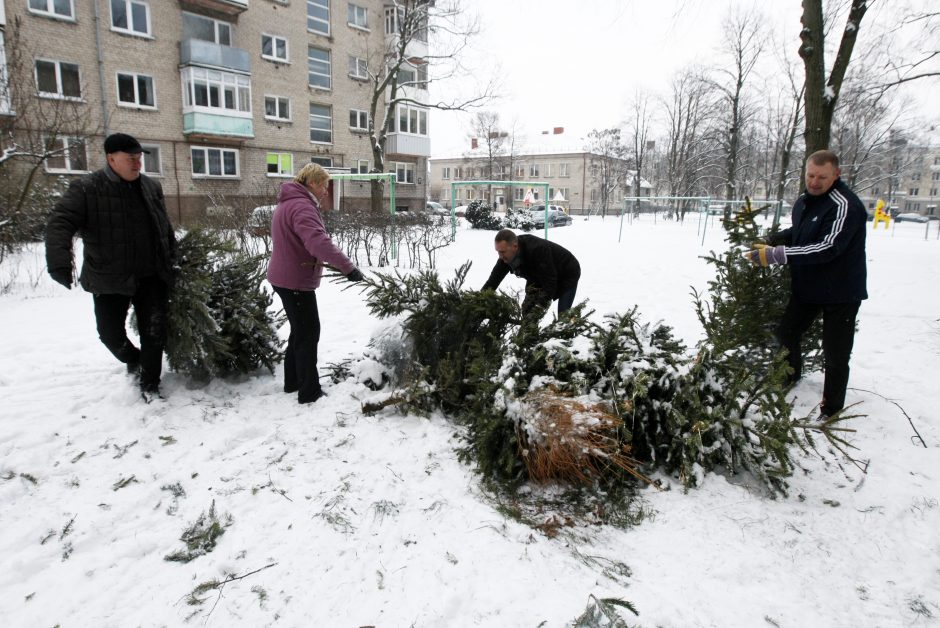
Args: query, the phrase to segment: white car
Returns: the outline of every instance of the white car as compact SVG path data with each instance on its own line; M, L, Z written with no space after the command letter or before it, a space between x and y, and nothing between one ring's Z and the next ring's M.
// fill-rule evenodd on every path
M434 215L441 216L450 216L450 211L444 207L440 203L432 201L428 201L426 204L426 209L427 213Z
M916 213L901 213L896 216L895 219L898 222L912 222L923 223L928 222L929 218L924 215Z
M548 227L571 225L573 221L563 207L556 205L548 205ZM544 205L536 205L529 210L536 228L544 228L546 220L546 211Z

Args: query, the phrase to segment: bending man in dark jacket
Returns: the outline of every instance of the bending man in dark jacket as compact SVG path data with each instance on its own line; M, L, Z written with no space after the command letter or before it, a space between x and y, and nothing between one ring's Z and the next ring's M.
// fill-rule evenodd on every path
M570 309L573 303L580 275L580 265L572 253L558 244L532 235L517 235L509 229L502 229L495 236L495 249L499 258L483 288L495 290L509 272L527 280L522 310L524 316L537 305L548 306L552 300L558 299L558 314Z
M756 265L791 264L791 296L777 331L780 344L788 350L793 383L800 378L802 365L801 338L819 314L823 314L823 350L825 365L825 376L821 413L825 418L843 409L849 373L849 361L854 341L856 317L862 300L867 299L866 278L865 237L867 214L863 204L841 179L838 158L832 151L823 150L813 153L807 160L805 178L806 190L795 203L792 212L792 226L768 237L768 246L759 245L745 255Z
M104 168L73 182L50 216L46 231L46 257L48 270L53 279L70 289L73 282L72 239L77 232L83 239L84 259L79 281L84 289L92 294L99 338L118 360L126 364L129 373L138 375L142 397L149 402L159 391L163 352L166 343L168 298L172 275L172 259L175 247L174 233L168 218L161 185L140 173L142 148L137 140L129 135L118 133L107 137L104 144L107 160ZM139 350L126 335L126 318L131 303L135 310L141 345Z

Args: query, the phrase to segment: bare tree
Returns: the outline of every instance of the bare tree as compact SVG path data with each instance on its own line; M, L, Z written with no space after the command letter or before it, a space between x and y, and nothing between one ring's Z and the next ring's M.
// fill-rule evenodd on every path
M649 108L649 95L645 93L637 93L632 101L627 122L627 129L628 139L626 149L626 157L632 161L633 172L632 195L636 197L642 196L641 185L642 175L647 164L646 156L653 146L650 139L651 127L651 114ZM634 204L639 212L640 203L638 197Z
M599 194L598 207L602 216L606 215L615 191L624 187L625 179L627 174L626 149L621 139L621 130L613 128L600 130L594 129L588 135L587 150L590 156L589 166L591 179Z
M799 55L803 60L805 72L805 126L804 135L806 155L829 147L832 120L843 83L853 52L862 20L868 8L868 0L851 0L849 11L832 67L827 78L825 59L826 34L822 0L803 0L801 40Z
M756 12L744 13L735 10L723 22L722 28L726 54L730 57L731 63L730 68L719 68L718 72L723 79L716 81L716 87L721 91L726 116L731 117L722 135L725 152L725 198L730 200L738 197L738 173L741 142L751 109L745 99L745 87L764 49L766 37L762 16Z
M506 146L509 141L509 134L502 129L498 113L490 111L480 111L475 114L472 121L471 134L471 139L477 149L481 149L484 151L481 178L490 181L503 178L503 169ZM491 205L493 202L492 185L488 185L486 192L486 199Z
M898 39L905 38L907 44L904 56L900 58L893 58L890 54L884 65L885 76L880 85L881 89L891 88L916 80L940 77L940 23L940 11L921 10L911 12L900 20L896 27L890 30L886 39L892 46L885 48L889 53L899 44ZM910 39L901 31L915 29L917 34ZM908 54L914 58L907 58Z
M431 102L427 86L434 81L442 81L457 75L461 72L460 58L472 37L478 33L477 23L462 8L459 0L393 0L385 5L386 46L379 52L366 51L371 88L369 128L373 158L373 172L384 172L388 133L407 131L427 135L427 110L468 110L485 104L495 91L494 80L487 83L469 96ZM371 207L380 212L384 195L384 181L371 181ZM429 34L435 35L435 52L431 54L428 48ZM415 109L399 111L399 105L413 105Z
M64 182L38 176L44 166L64 167L67 162L70 170L84 170L88 168L86 144L100 130L93 123L88 104L81 99L87 88L79 84L78 69L61 68L53 86L40 82L49 80L44 67L39 67L29 43L22 38L21 19L15 16L5 32L8 55L5 76L0 76L0 101L9 107L9 113L0 116L0 249L0 259L24 240L41 234L45 218ZM40 95L54 89L60 91L48 97Z

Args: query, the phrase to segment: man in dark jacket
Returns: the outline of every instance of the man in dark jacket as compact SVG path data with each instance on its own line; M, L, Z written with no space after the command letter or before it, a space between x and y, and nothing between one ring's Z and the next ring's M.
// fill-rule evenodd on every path
M160 184L141 173L141 144L130 135L119 133L107 136L104 145L108 164L104 168L73 182L50 216L46 231L46 257L48 270L53 279L70 290L73 283L72 239L78 233L83 240L84 258L79 282L86 291L92 293L99 338L116 358L127 365L128 372L138 376L142 397L148 402L158 395L167 330L168 301L175 241L173 230L169 221ZM126 334L126 319L131 303L135 311L141 346L137 348Z
M841 179L838 158L832 151L820 150L808 157L805 175L806 190L793 205L791 227L769 236L766 244L756 244L754 249L744 255L756 265L789 264L791 268L791 296L777 331L781 346L787 349L793 383L800 378L802 365L801 338L819 314L823 314L823 346L825 376L821 414L828 417L843 409L849 373L849 361L854 341L856 318L861 301L867 298L865 244L867 213L862 203Z
M548 306L552 300L558 299L558 314L570 309L573 303L580 275L580 265L572 253L558 244L532 235L516 235L511 229L502 229L495 236L495 249L499 258L483 288L495 290L509 272L527 280L525 297L522 306L522 314L527 314L537 305Z

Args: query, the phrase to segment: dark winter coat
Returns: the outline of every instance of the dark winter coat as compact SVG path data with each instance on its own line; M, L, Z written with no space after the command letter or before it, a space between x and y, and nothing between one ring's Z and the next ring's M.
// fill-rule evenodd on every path
M518 235L518 250L516 258L510 263L506 263L501 260L497 261L483 289L496 289L509 272L527 280L526 295L522 308L525 313L537 303L547 304L556 299L569 290L577 287L581 271L579 263L573 254L559 244L531 235Z
M867 214L863 204L841 179L837 179L827 193L816 196L803 193L794 204L792 215L792 226L771 236L768 240L769 245L785 245L786 263L791 266L792 294L798 301L814 304L856 303L867 298L865 245Z
M117 294L132 295L136 292L139 278L155 275L168 284L172 284L172 268L176 242L173 229L167 215L162 186L142 173L137 181L124 181L107 166L72 182L64 196L55 206L47 223L45 240L47 266L50 271L61 270L70 272L73 265L72 240L77 233L83 240L83 263L79 281L86 291L96 294Z
M347 274L355 268L355 264L333 243L324 225L320 212L319 204L306 187L294 180L281 185L277 206L272 219L272 253L267 272L268 281L274 286L297 291L313 291L319 286L325 264L335 267L343 274Z

